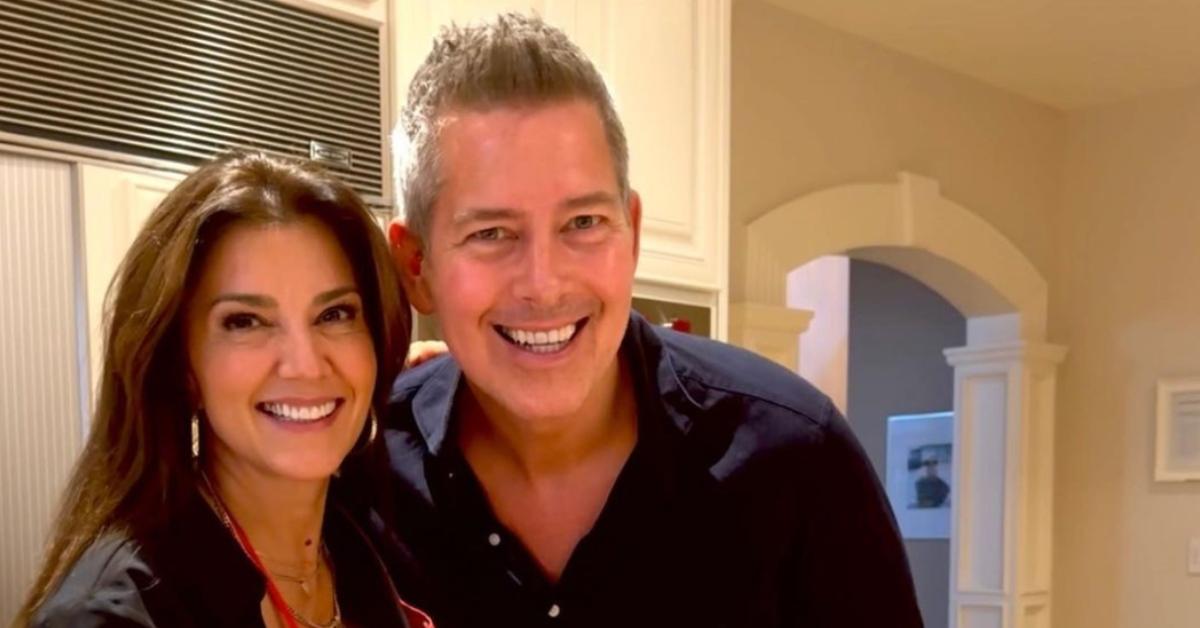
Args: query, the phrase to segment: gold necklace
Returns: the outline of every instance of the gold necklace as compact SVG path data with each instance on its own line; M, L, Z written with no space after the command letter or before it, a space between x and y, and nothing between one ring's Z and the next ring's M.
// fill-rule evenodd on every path
M273 576L280 580L293 583L298 584L305 595L312 595L311 587L319 574L322 559L329 563L326 546L322 542L318 558L318 562L314 565L309 573L303 573L299 575L295 575L282 571L278 571L268 565L268 569ZM265 566L268 557L260 552L256 552L263 561Z
M329 559L323 539L321 557L326 560L330 575L331 592L334 612L332 618L326 623L314 622L294 609L286 599L281 599L290 616L309 628L339 628L343 626L340 605L337 595L335 574L332 563ZM231 514L213 487L205 471L200 471L201 482L200 493L214 510L225 527L236 540L238 539ZM251 561L261 564L261 553L257 561L250 551L239 539L238 545ZM271 575L278 575L272 571Z

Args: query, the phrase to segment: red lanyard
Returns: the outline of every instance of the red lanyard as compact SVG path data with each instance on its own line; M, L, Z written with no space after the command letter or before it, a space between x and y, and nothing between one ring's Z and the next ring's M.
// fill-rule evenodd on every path
M206 491L210 496L215 506L220 510L220 514L224 522L231 531L242 550L259 571L265 581L269 597L279 617L287 628L299 628L289 607L258 556L246 534L210 483L206 474L200 473Z
M227 512L228 519L236 538L243 550L263 576L265 580L268 594L277 613L287 628L299 628L289 607L255 551L247 535L230 513Z

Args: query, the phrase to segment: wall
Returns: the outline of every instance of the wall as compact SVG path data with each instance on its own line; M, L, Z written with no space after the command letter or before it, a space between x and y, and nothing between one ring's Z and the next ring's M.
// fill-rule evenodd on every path
M1067 122L1061 214L1057 224L1058 264L1051 291L1051 336L1071 349L1060 375L1056 476L1055 628L1193 628L1200 625L1200 577L1186 575L1187 538L1200 535L1200 483L1181 485L1153 483L1154 383L1157 377L1200 374L1200 218L1200 88L1151 95L1136 101L1073 114Z
M81 398L86 348L79 346L83 310L77 264L78 227L74 218L74 174L69 164L0 152L0 284L5 288L0 303L0 563L0 626L8 626L40 567L47 528L56 512L65 481L81 446L82 416L86 400Z
M830 397L837 408L845 414L847 403L847 358L849 331L849 301L850 259L845 256L828 256L811 261L787 274L787 307L811 311L813 315L807 329L797 340L799 351L799 365L789 365L808 381Z
M753 0L734 3L732 75L731 292L738 300L747 252L742 225L792 198L831 186L860 181L892 182L896 170L906 169L938 179L946 196L977 213L1013 241L1050 281L1050 340L1071 350L1060 370L1056 452L1054 628L1176 628L1200 626L1200 578L1185 575L1187 538L1200 535L1200 486L1153 483L1153 384L1156 377L1200 373L1200 295L1191 284L1200 274L1200 213L1194 205L1200 194L1200 88L1157 94L1126 103L1066 115Z
M939 295L910 277L883 265L856 260L850 262L848 384L848 420L879 474L882 482L886 482L887 416L943 411L953 409L953 372L942 353L945 348L963 346L966 340L966 323L964 317ZM950 547L947 540L906 540L905 544L916 584L919 605L927 628L945 628L948 624Z
M1058 199L1062 115L1049 108L836 31L771 5L751 0L737 0L733 8L731 143L731 299L741 300L747 250L743 225L788 200L831 186L865 181L894 182L897 170L907 170L938 179L945 196L979 214L1015 243L1045 275L1049 271L1053 248L1048 216Z

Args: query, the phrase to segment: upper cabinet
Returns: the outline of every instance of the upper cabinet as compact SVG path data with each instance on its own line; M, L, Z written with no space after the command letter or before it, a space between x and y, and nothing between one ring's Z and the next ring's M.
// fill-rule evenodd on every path
M373 25L382 24L387 21L389 0L276 0L279 2L344 19L364 24Z
M562 29L590 56L610 86L629 141L631 186L641 195L643 206L642 238L638 277L642 281L722 294L727 284L729 60L730 0L549 0L520 2L499 0L392 0L394 111L397 120L409 81L429 50L432 37L443 24L482 20L504 11L533 11Z
M84 163L77 170L86 282L87 314L91 378L94 385L100 374L103 337L103 310L107 291L124 256L150 214L184 176L178 173L154 172L117 166L104 166Z

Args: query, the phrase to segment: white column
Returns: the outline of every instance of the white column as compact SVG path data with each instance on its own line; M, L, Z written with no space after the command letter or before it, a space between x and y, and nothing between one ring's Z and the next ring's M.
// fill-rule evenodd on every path
M749 302L730 304L729 338L731 343L759 354L797 373L799 366L799 337L808 327L813 315L811 311L787 308L783 306Z
M955 492L951 539L950 628L1049 628L1050 622L1051 586L1055 369L1065 355L1065 347L1022 341L949 349L944 352L955 372L955 450L953 466Z

